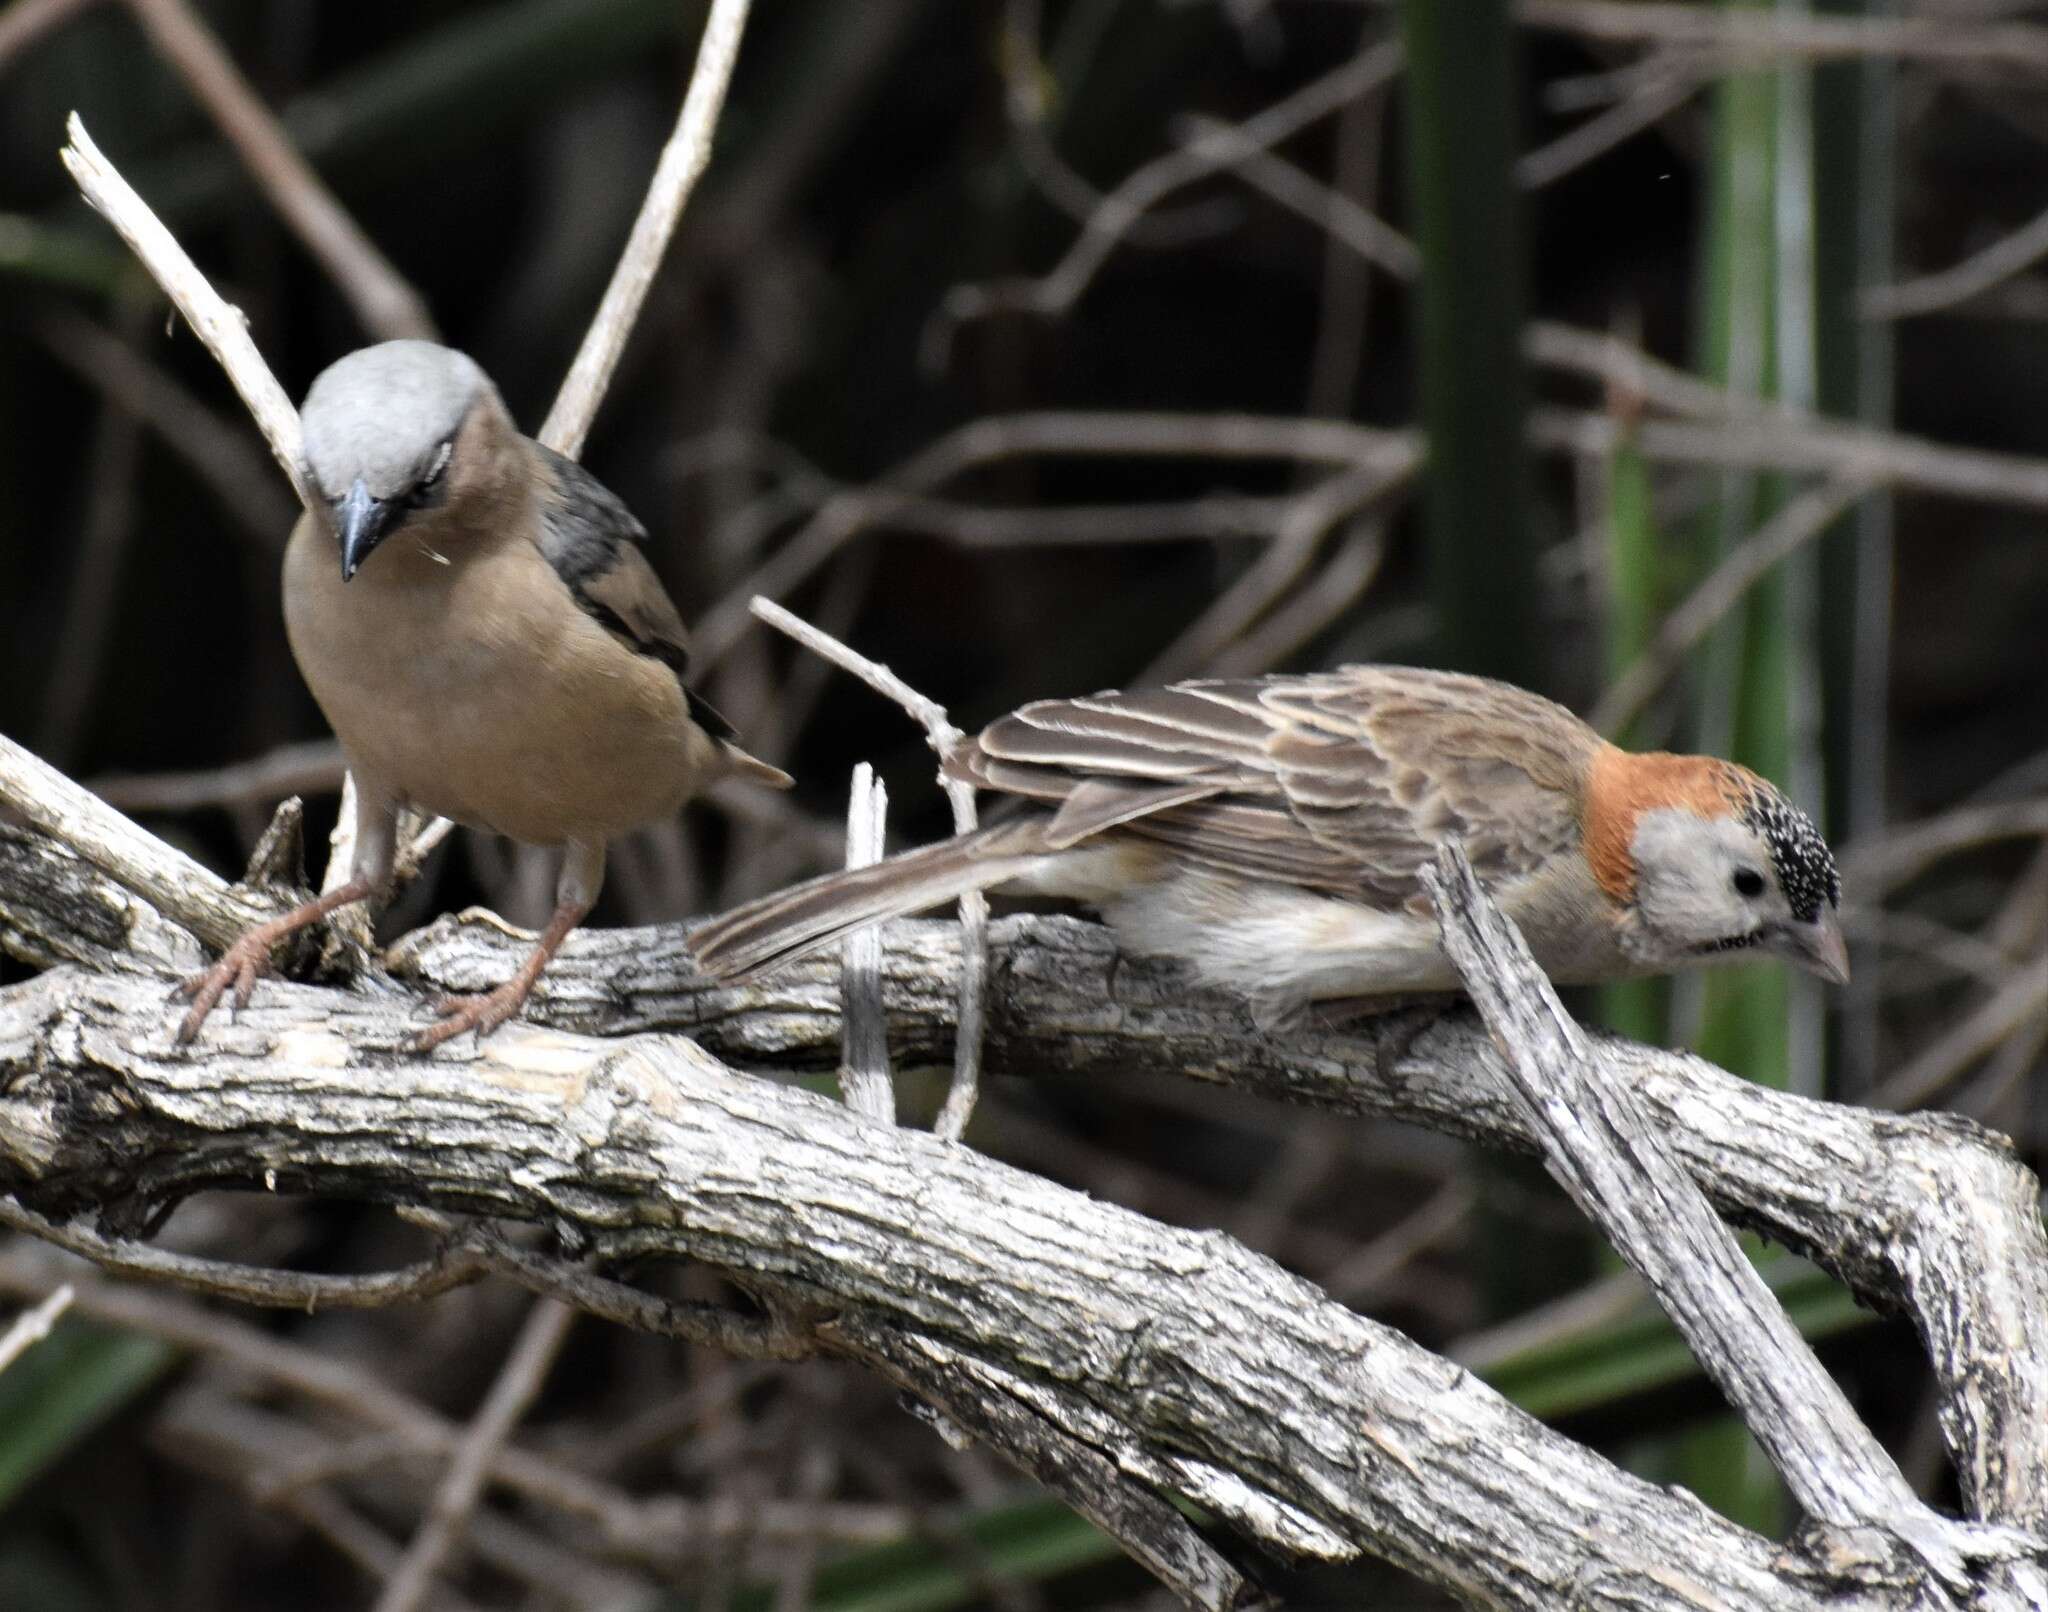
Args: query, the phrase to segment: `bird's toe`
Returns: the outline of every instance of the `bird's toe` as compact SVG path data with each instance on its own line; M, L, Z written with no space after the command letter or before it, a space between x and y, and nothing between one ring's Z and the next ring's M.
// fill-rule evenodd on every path
M263 971L252 964L244 963L237 971L234 982L232 1012L238 1014L248 1007L257 982Z
M188 1046L195 1041L216 1000L202 993L194 995L192 1006L183 1017L174 1036L174 1043L180 1047Z
M174 1038L178 1046L190 1045L196 1038L229 982L231 976L225 972L222 964L187 979L173 990L172 1000L187 999L191 1005L182 1020Z
M432 1004L440 1022L419 1031L409 1043L414 1052L427 1052L467 1032L474 1031L480 1040L514 1017L525 1000L526 991L510 984L485 994L442 996Z

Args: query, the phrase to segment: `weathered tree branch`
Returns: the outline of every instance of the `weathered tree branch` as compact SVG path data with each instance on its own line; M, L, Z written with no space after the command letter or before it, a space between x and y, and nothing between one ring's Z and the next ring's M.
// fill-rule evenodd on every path
M262 1183L535 1219L586 1236L600 1251L697 1257L823 1307L826 1343L895 1374L926 1365L923 1394L1076 1493L1076 1474L1120 1472L1121 1527L1146 1506L1129 1485L1193 1497L1258 1541L1306 1556L1386 1555L1484 1605L1796 1606L1860 1573L1852 1605L1942 1604L1870 1558L1773 1556L1761 1541L1632 1480L1520 1415L1450 1366L1346 1311L1227 1240L1172 1230L721 1067L693 1043L662 1036L606 1045L532 1026L507 1029L473 1061L404 1059L410 999L267 984L242 1022L211 1034L204 1062L169 1056L169 1021L150 977L59 969L0 997L0 1169L30 1204L145 1219L158 1203L206 1186ZM1916 1317L1943 1385L1944 1421L1972 1516L2042 1532L2048 1490L2048 1256L2031 1177L1992 1134L1944 1116L1885 1117L1753 1088L1697 1060L1600 1039L1675 1155L1724 1212L1813 1256L1876 1303ZM1068 919L1009 919L992 926L991 1068L1103 1078L1135 1068L1173 1071L1352 1112L1396 1116L1501 1146L1532 1145L1496 1054L1470 1013L1277 1044L1169 970L1119 961L1102 930ZM535 998L536 1018L614 1034L689 1027L721 1054L753 1064L829 1065L838 1054L837 965L824 959L745 988L714 990L690 981L676 928L581 935ZM116 887L39 836L0 831L0 929L35 956L104 958ZM932 921L891 926L885 937L884 984L899 1050L937 1060L948 1054L958 928ZM409 938L394 960L406 974L463 989L505 974L517 949L490 927L449 920ZM1208 1563L1181 1555L1179 1591L1197 1605Z
M1541 1143L1550 1172L1651 1287L1709 1376L1719 1384L1812 1520L1838 1533L1863 1533L1918 1554L1952 1592L1968 1590L1975 1565L2034 1555L2025 1535L1967 1530L1927 1509L1871 1434L1644 1114L1621 1071L1610 1068L1566 1012L1518 931L1488 899L1460 847L1440 847L1435 867L1423 870L1446 948L1493 1039L1519 1108ZM2022 1600L2018 1583L1999 1586L2013 1606L2039 1604L2048 1582L2035 1567Z
M408 1017L388 1000L275 984L195 1058L173 1053L168 1016L150 981L63 967L0 996L0 1182L39 1211L96 1210L131 1225L194 1190L245 1186L432 1205L571 1227L600 1251L701 1259L834 1312L848 1353L879 1354L865 1328L931 1342L957 1383L1005 1394L1128 1475L1193 1498L1258 1541L1330 1560L1378 1552L1484 1605L1816 1608L1838 1583L1821 1563L1789 1555L1549 1431L1469 1376L1220 1236L1164 1227L924 1135L876 1124L810 1094L731 1073L689 1040L665 1035L604 1042L535 1027L508 1027L472 1059L416 1059L402 1052Z

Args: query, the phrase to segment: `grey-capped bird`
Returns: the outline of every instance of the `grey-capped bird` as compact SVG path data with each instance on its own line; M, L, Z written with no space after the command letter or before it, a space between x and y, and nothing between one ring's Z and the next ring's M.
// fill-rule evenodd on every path
M356 784L354 857L346 884L241 936L212 969L182 987L191 1000L178 1040L191 1042L226 989L244 1005L279 939L349 903L381 896L392 877L399 809L407 805L534 844L567 847L555 912L516 976L488 995L443 999L440 1020L415 1040L423 1050L472 1028L483 1035L516 1013L556 949L597 900L610 837L674 814L687 798L729 774L785 789L791 778L742 751L730 726L686 685L687 633L643 551L647 533L619 499L576 463L520 434L491 382L468 356L432 343L403 339L359 350L330 365L312 384L302 410L305 467L326 508L304 515L291 534L283 569L284 615L295 660L339 740Z
M1611 980L1771 955L1838 984L1848 977L1835 864L1815 825L1753 771L1708 756L1626 753L1555 703L1494 680L1421 669L1354 665L1326 673L1201 682L1029 704L960 744L944 763L950 776L1007 798L1010 818L968 835L770 894L702 925L689 944L708 976L736 977L800 956L870 922L913 913L990 886L1080 900L1099 909L1127 951L1186 959L1202 980L1245 995L1262 1018L1282 1023L1309 1005L1457 990L1460 980L1442 950L1419 872L1447 836L1460 837L1481 880L1523 931L1539 963L1561 984Z

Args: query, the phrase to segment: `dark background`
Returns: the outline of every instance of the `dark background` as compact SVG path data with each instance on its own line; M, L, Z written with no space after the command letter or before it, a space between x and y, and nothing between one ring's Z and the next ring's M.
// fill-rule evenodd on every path
M1206 119L1247 119L1395 29L1392 10L1331 0L1077 0L1063 5L761 0L716 148L584 456L640 516L686 620L727 612L833 491L878 485L964 424L1039 410L1345 417L1394 429L1416 421L1425 350L1415 294L1229 168L1168 196L1065 311L946 322L949 292L1050 270L1099 196ZM291 496L213 363L77 198L55 156L71 109L236 304L290 394L367 336L119 4L86 5L0 65L0 727L224 871L238 870L279 795L301 789L320 844L339 777L327 752L292 750L253 785L220 770L327 737L284 648L275 581ZM1758 980L1583 1005L1804 1089L1882 1100L1899 1070L1933 1071L1918 1099L1977 1113L2042 1162L2043 1009L1985 1016L2048 966L2048 861L2023 837L1964 847L1897 888L1858 891L1855 858L1907 824L2048 790L2048 545L2039 508L1910 491L1871 498L1799 558L1789 611L1762 589L1720 661L1699 653L1631 735L1677 746L1712 742L1717 702L1786 709L1788 659L1825 690L1812 732L1737 718L1731 747L1804 795L1846 855L1859 984L1846 998L1792 1000L1822 1039L1786 1038L1783 986ZM2048 78L1889 60L1757 62L1547 30L1518 35L1521 88L1496 112L1531 151L1601 112L1560 101L1655 54L1697 89L1643 131L1534 194L1519 217L1530 314L1625 337L1677 367L1723 376L1716 324L1742 324L1741 265L1782 276L1786 242L1719 208L1744 147L1743 108L1799 79L1813 92L1818 407L1937 442L2048 456L2048 281L2030 267L1955 307L1899 321L1859 318L1851 292L1952 265L2028 221L2048 198ZM1222 1227L1430 1344L1497 1367L1504 1388L1636 1467L1767 1529L1791 1520L1761 1462L1615 1280L1545 1179L1449 1145L1166 1084L1083 1090L1003 1082L983 1102L974 1145L1169 1220ZM639 0L504 0L504 4L206 5L204 14L358 220L536 430L607 278L687 79L698 9ZM920 517L859 520L829 564L780 596L976 724L1027 698L1206 670L1305 669L1365 658L1473 665L1431 563L1470 535L1430 528L1415 486L1330 527L1254 627L1191 655L1181 635L1275 540L1202 535L1221 498L1306 495L1328 465L1165 455L1007 454L944 481ZM498 1496L496 1520L546 1559L487 1554L461 1583L476 1605L680 1604L1010 1607L1150 1604L1145 1579L993 1461L955 1455L850 1369L741 1367L583 1322L528 1435L626 1494L815 1508L817 1575L738 1528L685 1549L600 1549L587 1520ZM76 1323L0 1381L0 1606L367 1606L374 1590L316 1519L257 1491L302 1435L326 1449L360 1430L221 1363ZM788 814L724 797L620 849L598 922L652 922L705 911L830 863L851 764L881 767L901 843L946 831L923 740L896 711L752 626L709 668L704 688L761 753L801 779ZM1640 459L1541 452L1511 529L1533 554L1530 681L1587 710L1640 634L1802 481ZM237 1318L354 1362L462 1420L481 1398L525 1300L484 1289L369 1318ZM1800 1276L1804 1320L1916 1483L1951 1495L1915 1341ZM1276 148L1313 192L1334 184L1411 236L1423 217L1400 82ZM172 1240L321 1270L404 1258L410 1234L350 1208L219 1202L181 1210ZM392 922L478 900L534 924L553 884L543 855L461 836ZM316 1491L402 1545L436 1468L375 1457ZM1437 1605L1371 1574L1285 1582L1297 1604ZM1627 422L1635 402L1556 368L1534 372L1537 402ZM1493 1327L1591 1282L1616 1301L1535 1325L1547 1349L1513 1355ZM1073 532L1071 507L1123 506L1148 541ZM900 1545L848 1544L856 1507L881 1508ZM1633 563L1652 579L1634 608L1614 576ZM939 1088L914 1071L905 1092L922 1114Z

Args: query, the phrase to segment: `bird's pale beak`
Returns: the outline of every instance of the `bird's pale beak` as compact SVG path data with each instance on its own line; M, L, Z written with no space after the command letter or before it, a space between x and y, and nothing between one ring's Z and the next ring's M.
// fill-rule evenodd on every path
M1793 923L1787 930L1794 959L1807 971L1836 986L1846 985L1850 978L1850 965L1847 945L1836 911L1826 907L1811 924Z
M387 533L392 509L388 502L377 499L371 495L363 479L358 476L335 510L339 533L342 576L346 584Z

